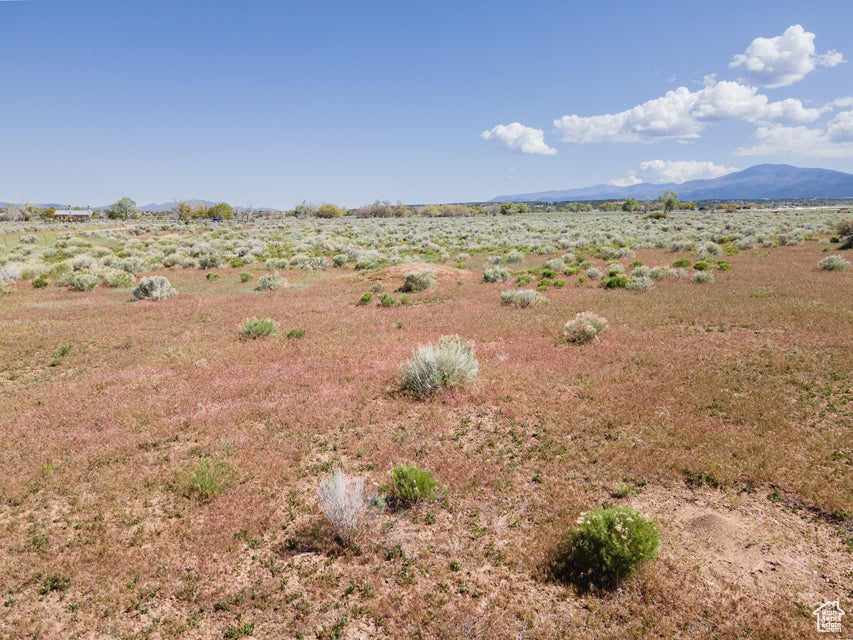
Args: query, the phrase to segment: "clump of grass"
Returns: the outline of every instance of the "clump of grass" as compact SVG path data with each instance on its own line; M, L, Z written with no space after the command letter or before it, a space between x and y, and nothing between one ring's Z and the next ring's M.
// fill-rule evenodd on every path
M265 274L259 278L258 282L255 288L256 291L267 291L276 290L286 283L284 280L273 273L274 274Z
M405 275L405 282L399 291L412 293L425 290L429 288L433 285L435 278L435 273L431 270L422 270L408 273Z
M506 269L501 267L493 267L486 270L483 277L486 282L501 282L509 280L510 276L510 272Z
M474 353L473 343L468 342L456 335L441 337L436 345L421 346L413 352L412 357L402 366L402 389L418 394L425 394L444 388L451 388L465 383L475 378L479 370L479 365Z
M253 277L252 274L244 272L240 274L239 278L241 283L246 283L252 280Z
M240 330L241 336L248 338L255 339L260 337L275 336L278 332L278 324L273 320L269 318L262 318L252 317L245 320L241 323Z
M691 280L694 283L698 284L713 283L714 281L714 276L712 272L708 271L697 271L692 275Z
M555 577L583 588L594 586L607 589L615 588L621 580L628 577L642 564L656 558L660 538L658 524L629 507L613 507L582 514L577 521L577 528L562 539L552 567Z
M836 255L832 255L825 258L818 263L818 265L822 270L833 271L838 271L845 270L850 267L851 263L840 256Z
M290 330L287 334L287 338L292 339L299 339L305 336L306 331L302 328L295 328Z
M159 301L174 297L178 295L177 291L171 284L168 279L162 276L151 276L142 279L133 292L134 297L141 300L148 300Z
M363 306L369 304L372 300L373 296L373 292L366 292L359 298L358 304Z
M392 295L386 293L379 296L380 305L383 307L390 307L394 305L396 301Z
M588 342L597 338L598 334L606 330L609 325L606 319L591 312L581 312L576 315L564 325L563 334L566 341L579 344Z
M685 258L679 258L672 263L673 268L685 268L690 267L691 263L689 259Z
M39 288L43 288L48 286L48 281L45 274L41 274L32 281L32 286L37 289Z
M217 497L233 482L234 472L227 463L220 461L215 461L208 458L204 458L198 462L195 468L179 479L178 485L181 493L186 497L202 503L208 503Z
M365 511L366 501L364 490L364 479L360 477L351 477L340 470L335 470L320 483L317 491L318 501L320 506L333 528L336 538L344 544L350 544L357 533L359 524Z
M402 506L410 506L422 500L432 500L437 497L436 493L440 486L428 471L422 470L410 464L402 464L392 468L392 481L390 487L391 496L395 504Z

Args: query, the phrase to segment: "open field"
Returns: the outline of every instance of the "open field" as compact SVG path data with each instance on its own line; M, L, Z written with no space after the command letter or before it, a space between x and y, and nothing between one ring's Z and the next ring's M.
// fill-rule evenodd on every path
M816 635L813 608L835 599L853 619L853 273L817 268L827 255L850 256L829 241L835 221L850 215L823 210L725 214L683 213L661 220L618 214L398 220L285 220L248 228L145 223L107 230L94 226L51 229L21 243L34 229L6 229L15 240L0 246L0 277L9 293L0 297L0 451L7 467L0 485L0 638L730 638L804 638ZM605 505L630 505L660 524L660 555L610 592L583 592L553 579L548 568L562 534L571 530L580 514ZM399 462L429 470L444 489L439 498L405 509L374 499L351 545L340 545L318 504L317 487L335 467L365 479L367 492L381 496ZM454 333L474 343L480 373L472 383L424 397L401 392L400 369L415 348ZM562 325L582 310L607 318L608 330L586 344L565 343ZM133 300L132 287L144 275L165 275L180 294L159 302ZM240 337L240 322L250 317L275 319L279 334L253 340ZM547 300L526 308L502 303L501 292L518 289L519 278ZM422 292L400 293L406 273L432 269L435 283ZM640 266L661 269L627 278L637 287L605 289L601 282ZM287 280L276 290L255 290L261 276ZM100 283L91 291L73 290L81 273ZM485 270L506 268L509 280L486 282ZM197 486L202 467L220 482ZM695 283L696 273L712 273L713 282Z

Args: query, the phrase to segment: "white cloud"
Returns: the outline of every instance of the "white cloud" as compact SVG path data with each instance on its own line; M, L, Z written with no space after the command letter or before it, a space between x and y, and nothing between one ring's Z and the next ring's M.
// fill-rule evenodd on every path
M790 85L802 79L818 66L830 68L844 62L844 55L834 49L818 56L815 52L814 40L815 34L804 30L802 26L798 24L788 27L782 35L770 38L759 37L754 39L743 54L736 54L728 67L739 68L748 80L769 88L776 88Z
M617 186L628 186L642 182L651 183L680 183L697 179L715 178L740 170L734 167L719 165L709 161L678 161L653 160L642 162L637 170L630 171L627 177L611 181L610 184Z
M803 126L794 127L779 125L759 127L754 134L759 143L751 147L739 149L737 153L741 155L766 155L787 154L810 157L836 157L853 158L853 111L839 112L825 127L810 128Z
M507 125L498 125L489 130L482 132L481 137L488 141L493 140L509 150L529 154L555 155L558 151L545 143L543 130L525 126L518 122L514 122Z
M753 87L730 81L717 82L713 76L708 76L702 89L692 92L684 86L670 91L663 96L618 113L593 116L566 115L553 122L564 142L586 143L603 142L649 142L659 139L675 138L685 140L697 138L706 125L727 120L741 120L756 124L784 123L797 124L816 120L826 109L805 108L800 100L792 99L772 102Z
M619 187L626 187L631 186L642 183L644 181L632 173L624 178L611 180L609 184Z

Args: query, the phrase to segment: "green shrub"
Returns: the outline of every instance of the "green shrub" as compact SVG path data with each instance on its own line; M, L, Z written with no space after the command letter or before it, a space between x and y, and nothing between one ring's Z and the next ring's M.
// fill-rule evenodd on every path
M697 284L714 283L714 276L712 272L708 271L696 271L692 276L691 281Z
M332 263L334 267L339 268L344 267L348 261L348 258L347 254L337 254L332 257Z
M126 271L118 269L105 269L100 274L100 278L107 287L112 288L131 288L136 284L136 280L132 274Z
M532 277L528 275L522 275L517 278L516 283L520 286L524 286L532 281Z
M451 388L465 383L475 378L479 370L479 366L474 354L473 344L455 335L441 337L436 345L421 346L413 352L412 357L402 366L402 389L418 394L426 394L442 388Z
M242 267L246 265L246 260L242 257L236 257L230 260L230 266L233 268L238 268Z
M395 298L391 295L386 293L379 296L380 305L383 307L391 307L396 303Z
M148 300L159 301L175 297L178 293L176 289L172 287L168 279L162 276L150 276L142 279L133 292L134 297L141 300Z
M85 272L71 272L64 275L62 279L62 283L67 286L76 291L91 291L99 284L100 280L97 275Z
M608 328L608 320L591 312L581 312L567 322L564 326L563 334L566 341L574 343L584 343L596 338L598 334L604 331Z
M206 274L206 280L210 281L214 281L219 279L220 275L217 273L210 273Z
M401 506L411 506L421 500L435 500L439 485L428 471L422 470L409 464L403 464L395 467L392 471L391 497L395 503Z
M686 258L680 258L673 262L672 266L676 268L688 268L691 264L690 260Z
M399 291L406 292L417 292L425 290L429 288L433 285L435 278L435 273L431 270L421 270L406 274L404 284Z
M500 282L507 281L510 277L510 273L507 269L500 267L493 267L486 270L483 277L486 282Z
M618 275L613 275L607 278L602 281L602 286L607 289L622 288L626 288L628 284L628 277L619 273Z
M836 229L841 245L840 249L849 249L853 248L853 219L840 220L836 225Z
M710 264L705 261L698 261L693 264L693 268L697 271L708 271L710 268Z
M303 338L306 332L305 329L301 328L294 328L289 331L287 335L287 339L298 339Z
M369 304L372 300L373 296L373 292L365 292L360 298L358 304L361 305L365 305Z
M821 269L829 271L836 271L845 270L850 267L851 263L840 256L836 255L832 255L825 258L818 263L818 265Z
M252 317L243 321L240 327L240 332L243 337L255 339L261 337L273 336L277 334L278 330L278 324L273 320L269 318L262 318Z
M716 262L717 266L717 269L723 271L731 270L732 266L730 262L724 260L720 260Z
M586 588L593 585L608 589L616 587L620 580L628 577L642 564L655 558L659 544L659 527L654 521L627 507L614 507L583 514L577 520L578 527L561 541L553 565L554 574L559 579Z
M240 274L239 278L241 283L246 283L252 280L253 277L252 274L243 272L245 273Z
M39 288L43 288L48 286L48 281L45 275L41 274L36 278L32 282L32 286L37 289Z

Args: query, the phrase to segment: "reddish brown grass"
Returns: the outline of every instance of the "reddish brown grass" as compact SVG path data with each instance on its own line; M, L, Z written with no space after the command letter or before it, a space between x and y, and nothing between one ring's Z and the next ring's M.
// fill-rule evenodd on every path
M736 254L713 286L664 281L648 294L603 290L591 284L548 290L548 304L520 311L500 304L501 284L487 284L475 273L440 267L435 288L411 296L414 304L386 309L356 302L375 282L393 292L406 266L379 272L287 273L292 287L258 294L229 270L212 283L198 270L167 272L180 297L159 303L132 302L127 291L18 290L2 300L0 406L0 448L7 467L0 488L0 526L4 548L0 580L0 637L221 638L228 627L253 621L254 637L577 638L717 637L800 638L814 632L809 611L828 599L850 606L850 558L841 537L851 535L851 380L853 272L821 272L817 243L773 249L768 258L751 251ZM580 594L547 578L548 555L579 513L608 501L618 482L645 480L643 493L624 500L660 521L662 556L612 595ZM401 461L429 470L448 489L447 504L429 503L405 512L374 513L353 550L338 547L316 504L316 484L333 465L366 477L375 490ZM475 384L420 401L399 393L399 368L414 347L453 333L475 341L482 372ZM207 505L184 497L176 481L204 457L227 462L237 479ZM582 346L559 344L564 320L588 309L611 321L601 340ZM236 327L248 316L275 318L281 335L262 341L239 341ZM669 263L673 255L650 250L637 256L648 264ZM41 591L51 575L70 580L65 590ZM305 338L287 340L286 332L306 328ZM61 344L72 348L51 367Z

